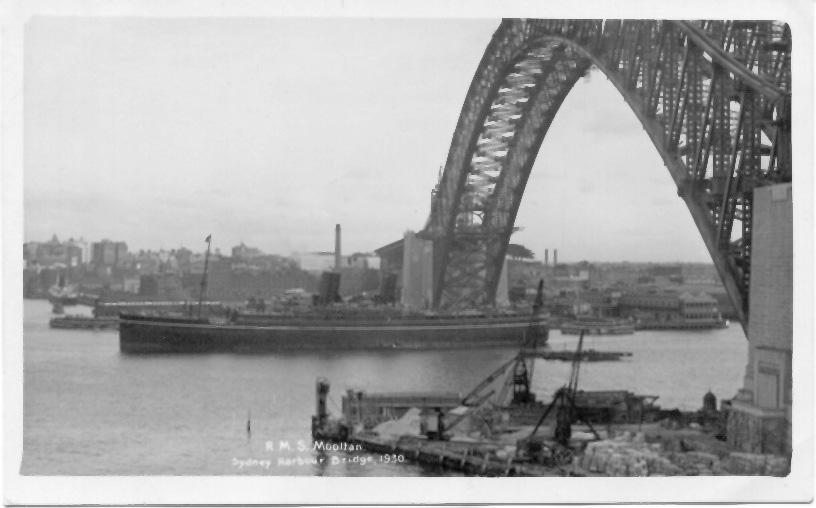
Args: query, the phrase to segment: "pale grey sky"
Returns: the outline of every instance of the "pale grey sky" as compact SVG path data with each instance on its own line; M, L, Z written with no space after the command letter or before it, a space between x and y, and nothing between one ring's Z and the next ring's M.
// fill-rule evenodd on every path
M32 18L25 31L24 233L26 241L48 239L52 234L126 240L131 249L187 246L199 251L208 232L213 234L214 245L225 251L240 241L272 253L332 249L334 223L344 225L344 251L370 251L424 225L439 166L444 163L465 93L498 20L266 19ZM516 225L525 228L513 237L543 257L544 248L558 248L561 260L710 261L703 243L663 164L632 112L602 74L596 72L578 83L563 105L544 142L529 181Z

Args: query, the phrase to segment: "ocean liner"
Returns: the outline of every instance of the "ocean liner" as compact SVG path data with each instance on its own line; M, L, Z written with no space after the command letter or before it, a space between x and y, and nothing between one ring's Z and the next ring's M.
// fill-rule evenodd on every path
M493 309L471 310L446 313L405 311L384 305L372 308L360 308L336 303L339 273L324 273L318 305L306 310L286 310L273 312L231 309L217 315L202 315L200 301L197 314L191 305L186 313L124 312L119 314L120 352L127 353L271 352L306 350L423 349L439 349L485 347L515 347L531 343L541 346L547 342L549 314L542 307L541 289L531 312L502 311ZM206 288L209 235L201 295L203 299Z
M315 312L296 315L284 315L237 313L229 318L205 318L120 314L120 350L124 353L256 352L270 352L294 350L417 349L441 349L498 346L517 347L527 341L534 341L539 345L546 343L548 332L548 314L540 312L533 315L491 314L474 312L455 314L409 314L393 319L389 313L361 315L357 316L353 313L330 316L324 313Z

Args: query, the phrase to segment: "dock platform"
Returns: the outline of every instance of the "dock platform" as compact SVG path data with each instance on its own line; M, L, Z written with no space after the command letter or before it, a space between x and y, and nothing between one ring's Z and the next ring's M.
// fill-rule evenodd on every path
M351 437L345 441L351 445L358 445L367 452L402 456L405 460L442 469L461 472L467 475L499 477L508 476L582 476L585 475L570 464L562 466L550 467L536 463L518 460L514 452L507 450L498 443L491 442L443 440L429 440L422 437L402 436L395 440L387 440L373 434L362 434Z

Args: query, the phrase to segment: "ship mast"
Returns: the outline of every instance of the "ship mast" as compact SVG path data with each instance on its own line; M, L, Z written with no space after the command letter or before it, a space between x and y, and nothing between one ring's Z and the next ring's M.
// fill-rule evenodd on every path
M210 254L211 234L206 237L205 241L207 244L207 248L205 256L205 262L204 269L201 282L201 288L199 300L198 305L198 310L197 314L199 319L201 318L201 313L202 305L204 297L206 290L207 284L208 262Z

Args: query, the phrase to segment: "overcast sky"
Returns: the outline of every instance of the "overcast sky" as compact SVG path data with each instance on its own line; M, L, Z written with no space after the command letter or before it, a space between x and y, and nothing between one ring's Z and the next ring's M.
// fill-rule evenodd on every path
M333 249L334 223L343 224L345 252L370 251L399 238L406 229L421 230L430 210L430 192L445 159L466 91L498 20L32 18L25 31L24 233L26 241L47 240L52 235L125 240L131 249L189 247L199 251L208 232L223 252L240 242L274 253ZM541 148L520 209L514 242L525 244L543 258L544 248L559 248L559 260L710 261L705 247L659 156L630 109L602 74L595 72L578 83L561 108Z

